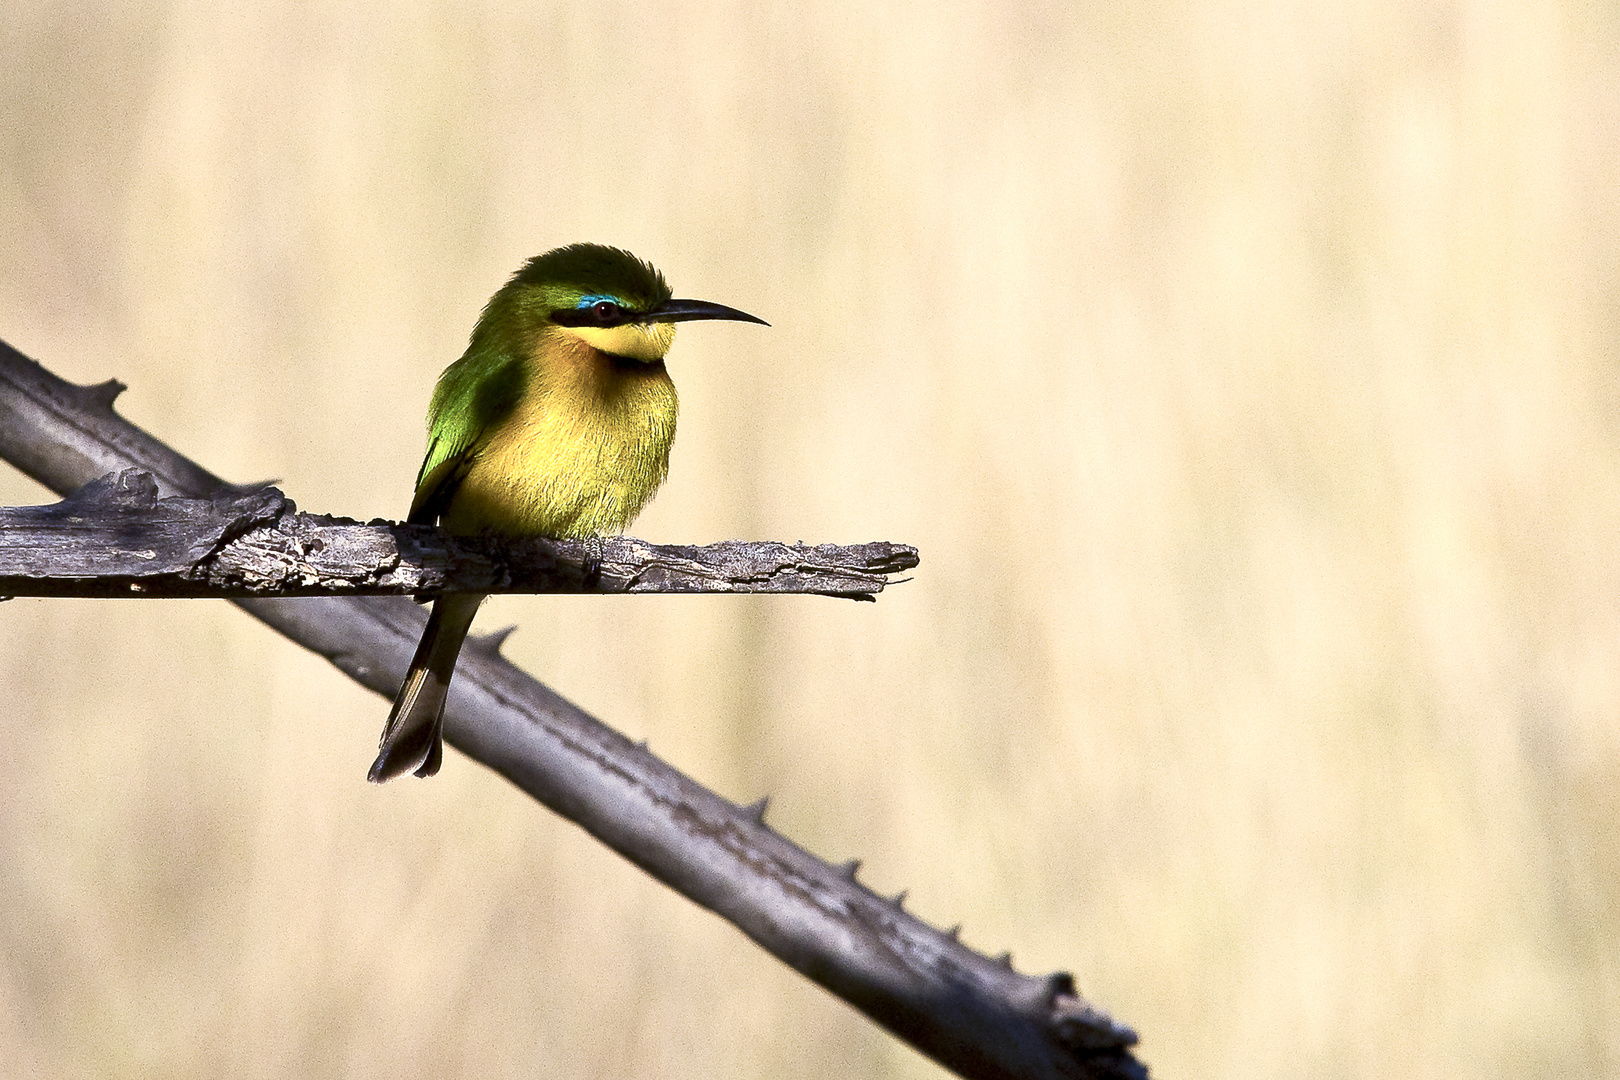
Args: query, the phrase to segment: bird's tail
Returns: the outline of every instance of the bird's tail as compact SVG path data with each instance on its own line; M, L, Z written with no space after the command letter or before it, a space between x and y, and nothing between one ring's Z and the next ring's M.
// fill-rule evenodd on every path
M379 753L367 776L371 782L381 783L410 771L423 778L435 774L441 765L443 716L447 692L461 647L484 595L456 593L444 595L435 600L424 633L381 735Z

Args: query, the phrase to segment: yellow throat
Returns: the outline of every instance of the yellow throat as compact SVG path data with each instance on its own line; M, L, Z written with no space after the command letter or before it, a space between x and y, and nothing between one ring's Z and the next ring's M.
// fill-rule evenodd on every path
M678 411L676 391L662 360L674 338L674 326L667 324L628 324L610 328L545 326L536 332L526 357L527 379L515 409L487 436L443 516L443 526L453 532L472 535L489 529L503 534L573 537L620 533L665 480Z

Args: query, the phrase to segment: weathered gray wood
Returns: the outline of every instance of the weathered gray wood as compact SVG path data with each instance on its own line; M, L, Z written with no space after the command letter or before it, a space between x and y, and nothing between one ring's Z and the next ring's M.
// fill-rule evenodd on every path
M499 635L468 642L450 695L445 739L695 902L717 912L770 952L963 1077L1008 1080L1147 1078L1147 1070L1129 1051L1137 1036L1079 998L1067 973L1027 977L911 916L897 900L878 897L856 879L855 864L834 867L766 826L760 808L735 805L691 780L549 690L499 656ZM0 341L0 455L63 495L98 477L133 467L155 475L161 495L211 496L224 483L111 411L117 385L72 387ZM395 692L426 618L416 604L398 597L233 600L233 602L387 698ZM356 757L357 783L371 753Z
M916 549L886 542L847 546L733 541L699 547L656 545L625 536L585 541L452 537L433 527L377 521L369 523L301 513L275 488L222 489L209 498L161 497L152 475L133 469L95 479L58 504L0 508L0 595L106 597L231 598L334 595L427 595L445 592L502 593L803 593L871 600L893 574L917 566Z

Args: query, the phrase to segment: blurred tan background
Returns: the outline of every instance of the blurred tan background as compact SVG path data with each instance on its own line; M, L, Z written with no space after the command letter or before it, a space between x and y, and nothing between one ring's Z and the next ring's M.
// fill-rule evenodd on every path
M867 880L1027 971L1072 969L1088 996L1142 1033L1141 1055L1160 1077L1596 1077L1620 1072L1620 16L1614 3L677 3L354 6L10 3L0 15L0 335L71 380L126 380L125 414L232 480L278 479L304 509L368 518L406 511L432 379L461 349L483 301L528 255L579 239L621 244L659 264L681 294L742 306L775 325L683 328L670 364L684 401L670 483L633 531L669 543L734 537L916 543L917 579L867 606L804 598L502 598L480 625L520 624L513 659L730 798L773 794L772 822L818 854L865 858ZM0 1059L11 1076L936 1077L940 1070L457 754L433 782L363 783L387 704L222 603L14 601L0 606ZM0 501L47 501L40 488L0 468Z

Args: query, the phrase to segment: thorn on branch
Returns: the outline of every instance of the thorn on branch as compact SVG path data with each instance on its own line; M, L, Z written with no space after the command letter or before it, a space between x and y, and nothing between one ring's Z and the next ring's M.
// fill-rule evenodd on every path
M475 647L492 656L498 656L507 640L518 628L517 624L513 624L484 635L477 636L472 640Z
M127 386L116 379L110 379L101 383L76 387L87 404L110 409L119 395L126 390Z
M840 871L842 875L846 880L853 882L857 881L857 874L862 864L861 859L851 859L842 864Z
M1041 1007L1048 1010L1056 1008L1060 998L1076 998L1078 995L1072 974L1060 971L1049 975L1042 981L1039 999Z
M743 814L762 826L765 822L765 817L769 803L769 796L766 796L743 808Z
M896 910L904 910L903 904L908 896L908 890L902 890L893 897L888 900L889 905Z
M281 478L272 478L248 483L225 483L218 490L217 495L232 496L243 496L257 494L276 487L281 482ZM287 505L289 513L296 510L296 504L282 493L278 493Z
M962 924L958 923L949 928L945 933L948 938L954 942L960 940L960 935L962 928Z
M1004 952L996 958L996 963L1009 970L1013 970L1013 964L1012 957L1010 952Z

